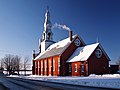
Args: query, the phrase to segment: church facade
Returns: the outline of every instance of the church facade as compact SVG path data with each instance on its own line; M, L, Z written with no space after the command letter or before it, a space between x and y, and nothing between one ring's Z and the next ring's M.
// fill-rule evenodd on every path
M53 36L52 29L51 31L52 25L50 19L50 13L48 9L45 14L44 30L43 32L42 39L40 39L40 45L39 43L40 52L36 54L34 51L33 56L33 64L32 71L33 75L52 76L87 76L91 74L105 74L109 72L109 62L110 60L108 56L104 50L100 43L96 43L88 45L85 44L85 43L79 35L72 35L72 31L69 31L69 37L58 42L54 42L53 40Z

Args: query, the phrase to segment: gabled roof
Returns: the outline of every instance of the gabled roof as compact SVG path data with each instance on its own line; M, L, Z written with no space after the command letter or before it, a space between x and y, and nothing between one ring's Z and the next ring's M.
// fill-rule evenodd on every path
M91 55L97 47L99 44L100 43L94 43L96 44L86 45L87 46L77 48L76 50L72 55L66 62L70 62L83 61L87 60Z
M71 42L69 37L65 39L51 45L47 48L47 50L39 54L34 60L36 60L46 58L53 56L63 54L61 53L65 51L63 50L67 50L65 49L70 45L72 41ZM79 35L74 35L73 37L72 35L73 40Z

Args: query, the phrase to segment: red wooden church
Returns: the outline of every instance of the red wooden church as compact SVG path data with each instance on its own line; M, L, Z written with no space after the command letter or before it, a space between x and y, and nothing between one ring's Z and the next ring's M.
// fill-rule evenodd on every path
M37 54L33 53L33 75L37 75L54 76L87 76L91 74L105 74L109 72L109 62L110 60L108 56L100 44L101 43L96 43L88 45L85 44L85 43L79 35L72 35L72 31L69 31L69 37L58 42L54 42L52 36L53 38L53 34L51 28L52 27L50 19L50 14L48 9L45 15L44 29L42 38L40 41L40 46L39 44L40 51L41 52Z

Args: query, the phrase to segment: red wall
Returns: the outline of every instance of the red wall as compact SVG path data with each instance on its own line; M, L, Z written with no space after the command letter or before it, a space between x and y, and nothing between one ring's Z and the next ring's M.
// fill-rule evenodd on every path
M44 75L47 76L50 75L50 76L60 76L60 70L58 70L58 61L60 59L60 56L59 55L58 56L51 57L46 59L38 60L35 61L35 65L37 65L35 66L35 72L34 72L36 75ZM55 70L53 71L53 60L55 60L54 67L55 67ZM50 68L52 69L50 70ZM62 62L60 61L60 62ZM39 64L38 63L39 62ZM39 65L39 66L38 66Z
M78 61L80 62L73 62L68 64L71 64L72 66L72 70L71 74L68 70L69 75L76 76L83 76L81 75L86 76L87 76L91 74L105 74L109 73L109 61L102 50L100 51L102 51L102 55L101 58L97 58L95 52L95 50L88 60L83 61L85 62ZM81 64L82 66L84 63L84 72L82 72ZM77 64L77 72L75 72L75 64ZM97 48L101 49L100 48L99 45Z
M66 62L74 52L76 50L78 46L77 46L74 44L74 40L73 40L69 47L62 53L61 57L62 65L61 63L61 68L62 72L61 70L61 75L65 75L65 76L70 74L68 73L69 71L68 72L69 67L67 63L66 65ZM82 44L82 41L80 46L83 46L85 44ZM78 38L79 39L77 36L75 39Z
M106 74L106 73L109 73L109 60L106 58L105 54L102 52L102 55L101 58L97 58L95 54L95 50L89 59L88 61L88 74ZM102 51L102 50L101 50Z
M47 76L48 75L47 71L48 72L47 68L48 70L47 59L42 60L44 61L44 75Z
M80 71L81 73L80 68L80 62L73 62L72 65L72 76L80 76L81 75ZM77 72L75 72L75 63L77 66Z
M53 60L55 60L54 67L55 65L55 70L53 72L54 77L55 76L59 76L60 72L59 74L58 68L58 64L59 56L55 56L54 58L53 56Z
M48 74L49 76L53 76L53 68L52 70L53 67L52 62L53 64L52 58L48 58Z
M41 73L39 74L44 75L44 67L43 69L44 65L42 64L44 64L43 60L40 60L41 64Z
M78 61L80 62L74 62L70 63L72 64L72 76L87 76L88 74L88 63L87 65L86 61L82 62ZM84 65L84 72L82 72L81 65ZM75 63L77 66L77 72L75 72Z

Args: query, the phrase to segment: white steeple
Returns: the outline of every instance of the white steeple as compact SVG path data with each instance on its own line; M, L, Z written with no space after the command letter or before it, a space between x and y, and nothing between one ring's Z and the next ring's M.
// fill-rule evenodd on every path
M54 43L53 39L53 35L52 30L51 31L52 25L50 19L50 14L48 6L47 8L47 12L46 10L45 16L44 29L42 37L43 38L39 41L41 41L40 44L40 48L41 52L45 51L50 45Z
M48 40L51 40L52 42L53 38L52 39L53 35L53 34L51 30L52 25L50 19L50 15L49 8L47 8L47 10L45 14L45 20L44 25L44 29L42 39L42 41L46 40L44 41Z

